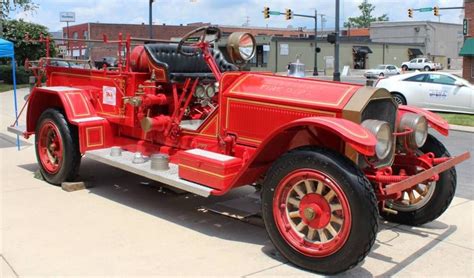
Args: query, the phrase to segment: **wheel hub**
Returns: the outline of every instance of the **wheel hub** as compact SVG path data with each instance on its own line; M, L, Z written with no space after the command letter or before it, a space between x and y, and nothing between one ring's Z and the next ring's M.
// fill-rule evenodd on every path
M299 209L302 220L313 229L320 229L328 225L331 217L331 209L328 203L323 196L314 193L305 195L301 201L300 207Z

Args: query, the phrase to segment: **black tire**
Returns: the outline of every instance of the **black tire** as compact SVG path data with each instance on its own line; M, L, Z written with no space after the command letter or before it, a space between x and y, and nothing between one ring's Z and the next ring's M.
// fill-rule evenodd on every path
M398 214L390 214L383 212L381 215L389 221L412 226L418 226L432 221L439 217L448 207L454 197L457 181L457 175L454 167L439 174L439 179L436 183L435 188L428 202L422 207L412 211L398 211ZM428 135L427 140L424 146L419 149L424 153L432 152L437 157L449 157L451 156L443 144L432 135Z
M400 93L396 92L392 92L391 94L393 98L398 105L406 105L407 103L406 98Z
M323 274L336 274L347 270L359 264L367 255L373 246L378 229L378 214L377 201L372 186L357 166L347 158L330 150L318 148L305 148L292 151L284 155L274 163L267 173L263 184L262 195L262 212L265 225L270 238L279 252L292 263L299 267ZM283 179L292 173L301 169L309 169L324 172L340 186L350 208L352 221L348 237L341 247L335 252L322 257L308 256L297 250L285 239L279 229L274 216L273 205L278 191L277 187Z
M35 148L37 160L40 167L40 171L44 179L49 183L55 185L59 185L63 182L68 181L73 181L77 174L80 166L81 156L78 145L78 134L76 126L69 125L64 116L61 112L55 109L46 109L41 115L37 123L35 135ZM59 131L60 137L59 139L62 143L62 160L57 164L58 170L53 173L47 170L40 157L40 135L43 125L52 125Z
M404 65L402 67L403 72L404 71L408 71L409 70L408 66Z
M424 71L431 71L431 68L429 66L425 66L424 69Z
M379 76L381 78L385 77L384 76L384 73L380 73Z

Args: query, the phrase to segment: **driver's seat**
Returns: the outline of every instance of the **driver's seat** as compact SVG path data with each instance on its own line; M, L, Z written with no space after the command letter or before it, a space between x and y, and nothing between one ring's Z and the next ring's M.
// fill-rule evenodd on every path
M177 52L177 44L146 44L145 48L151 64L150 67L156 70L164 70L167 80L175 80L189 77L194 78L215 78L205 60L202 53L198 50L198 54L194 56L186 56ZM239 70L234 64L228 62L222 53L217 49L209 49L221 71L222 72ZM187 46L183 46L183 52L193 53L197 48Z

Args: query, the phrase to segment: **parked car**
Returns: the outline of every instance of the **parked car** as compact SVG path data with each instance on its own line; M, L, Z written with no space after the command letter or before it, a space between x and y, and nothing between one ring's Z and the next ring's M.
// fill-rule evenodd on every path
M94 62L95 67L99 69L103 68L104 64L108 67L117 67L118 65L118 63L117 58L113 57L103 57L102 59Z
M376 86L387 89L392 95L397 103L405 105L408 104L432 110L461 113L465 113L474 114L474 85L463 79L455 75L441 72L432 73L418 72L412 73L379 80Z
M421 70L428 71L441 70L443 66L439 63L435 63L431 61L427 58L415 58L417 59L413 59L410 61L402 63L402 64L401 68L405 71L412 70Z
M365 77L369 79L372 78L377 78L395 75L400 74L400 69L393 65L387 64L389 65L378 65L375 69L371 69L367 70L364 74Z

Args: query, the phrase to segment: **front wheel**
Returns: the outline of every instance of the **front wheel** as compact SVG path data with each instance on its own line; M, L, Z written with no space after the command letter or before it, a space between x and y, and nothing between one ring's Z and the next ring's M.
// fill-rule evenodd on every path
M409 70L408 66L404 65L402 67L403 72L404 71L408 71Z
M267 231L276 248L291 262L300 267L323 274L335 274L352 268L364 259L370 250L374 242L378 228L378 214L376 198L372 187L361 171L348 159L334 152L324 149L299 149L286 154L276 161L267 174L264 181L262 192L262 213Z
M79 168L81 157L77 142L77 130L68 124L63 114L57 110L53 109L47 109L41 115L38 121L35 134L35 145L37 159L40 167L40 171L44 179L51 184L59 185L63 182L73 180L77 174Z
M390 221L413 226L421 225L432 221L440 216L448 207L454 196L457 181L455 168L454 167L439 174L439 179L435 182L426 182L419 184L404 192L400 199L387 201L387 206L397 211L397 214L391 214L382 212L382 216L386 219ZM425 144L419 150L419 154L432 152L437 157L450 157L449 153L443 144L433 136L429 135Z

